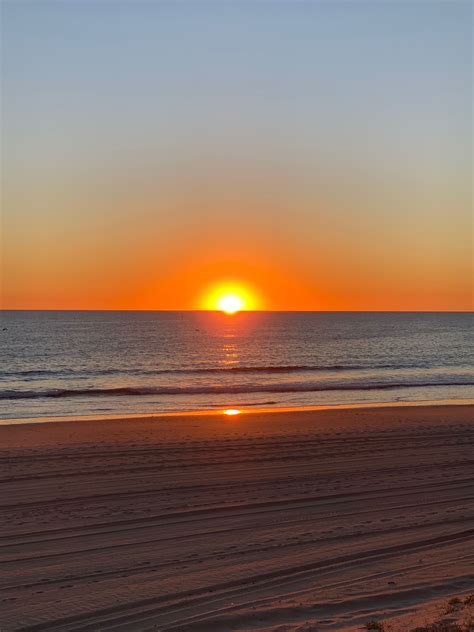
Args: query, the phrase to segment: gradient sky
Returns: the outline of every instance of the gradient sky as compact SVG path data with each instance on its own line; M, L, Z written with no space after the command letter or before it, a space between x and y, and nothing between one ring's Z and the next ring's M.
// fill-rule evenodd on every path
M6 308L95 309L184 309L197 307L208 284L229 279L254 287L262 307L272 309L463 310L472 308L472 6L470 2L296 1L213 2L15 1L2 3L3 69L2 307Z

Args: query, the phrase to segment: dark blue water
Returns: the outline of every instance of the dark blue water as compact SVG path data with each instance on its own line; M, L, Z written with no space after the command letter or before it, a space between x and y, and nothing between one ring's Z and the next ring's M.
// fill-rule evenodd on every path
M282 313L241 313L231 316L218 313L190 312L1 312L0 419L13 418L76 415L145 413L230 407L330 405L334 404L455 399L469 399L474 395L474 350L472 342L473 315L465 313Z

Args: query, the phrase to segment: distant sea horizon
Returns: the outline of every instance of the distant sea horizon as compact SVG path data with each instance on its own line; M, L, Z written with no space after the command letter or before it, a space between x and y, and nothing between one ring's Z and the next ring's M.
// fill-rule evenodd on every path
M336 313L392 313L421 314L425 313L430 314L474 314L474 310L471 309L459 310L378 310L374 309L370 310L366 309L352 310L321 310L311 309L305 310L261 309L242 309L237 313L325 313L329 314ZM209 309L153 309L145 308L141 309L121 308L115 308L111 309L107 308L68 308L64 309L54 308L0 308L0 313L17 312L163 312L167 313L171 312L182 313L180 312L219 313L222 311L218 309L213 310ZM236 315L228 315L230 318Z
M473 312L405 311L243 311L230 316L219 312L195 310L20 310L1 311L0 419L153 414L220 409L230 407L251 409L430 401L467 400L474 396L474 351L472 341Z

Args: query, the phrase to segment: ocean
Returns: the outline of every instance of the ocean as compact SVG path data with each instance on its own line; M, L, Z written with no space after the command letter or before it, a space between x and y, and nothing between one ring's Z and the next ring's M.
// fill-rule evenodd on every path
M0 419L38 418L64 416L145 414L227 408L287 407L470 399L474 396L474 376L473 315L468 313L273 312L241 312L231 316L212 312L54 311L5 311L1 313Z

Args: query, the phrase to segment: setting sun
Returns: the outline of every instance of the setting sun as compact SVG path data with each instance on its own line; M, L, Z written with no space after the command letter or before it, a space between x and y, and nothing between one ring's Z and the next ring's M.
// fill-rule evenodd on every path
M244 308L244 303L242 299L239 295L235 294L225 294L217 301L218 309L226 313L231 314L235 313L240 310Z
M256 293L247 286L241 283L224 281L210 286L204 293L200 305L201 309L219 311L223 312L230 315L242 311L249 311L261 308Z

